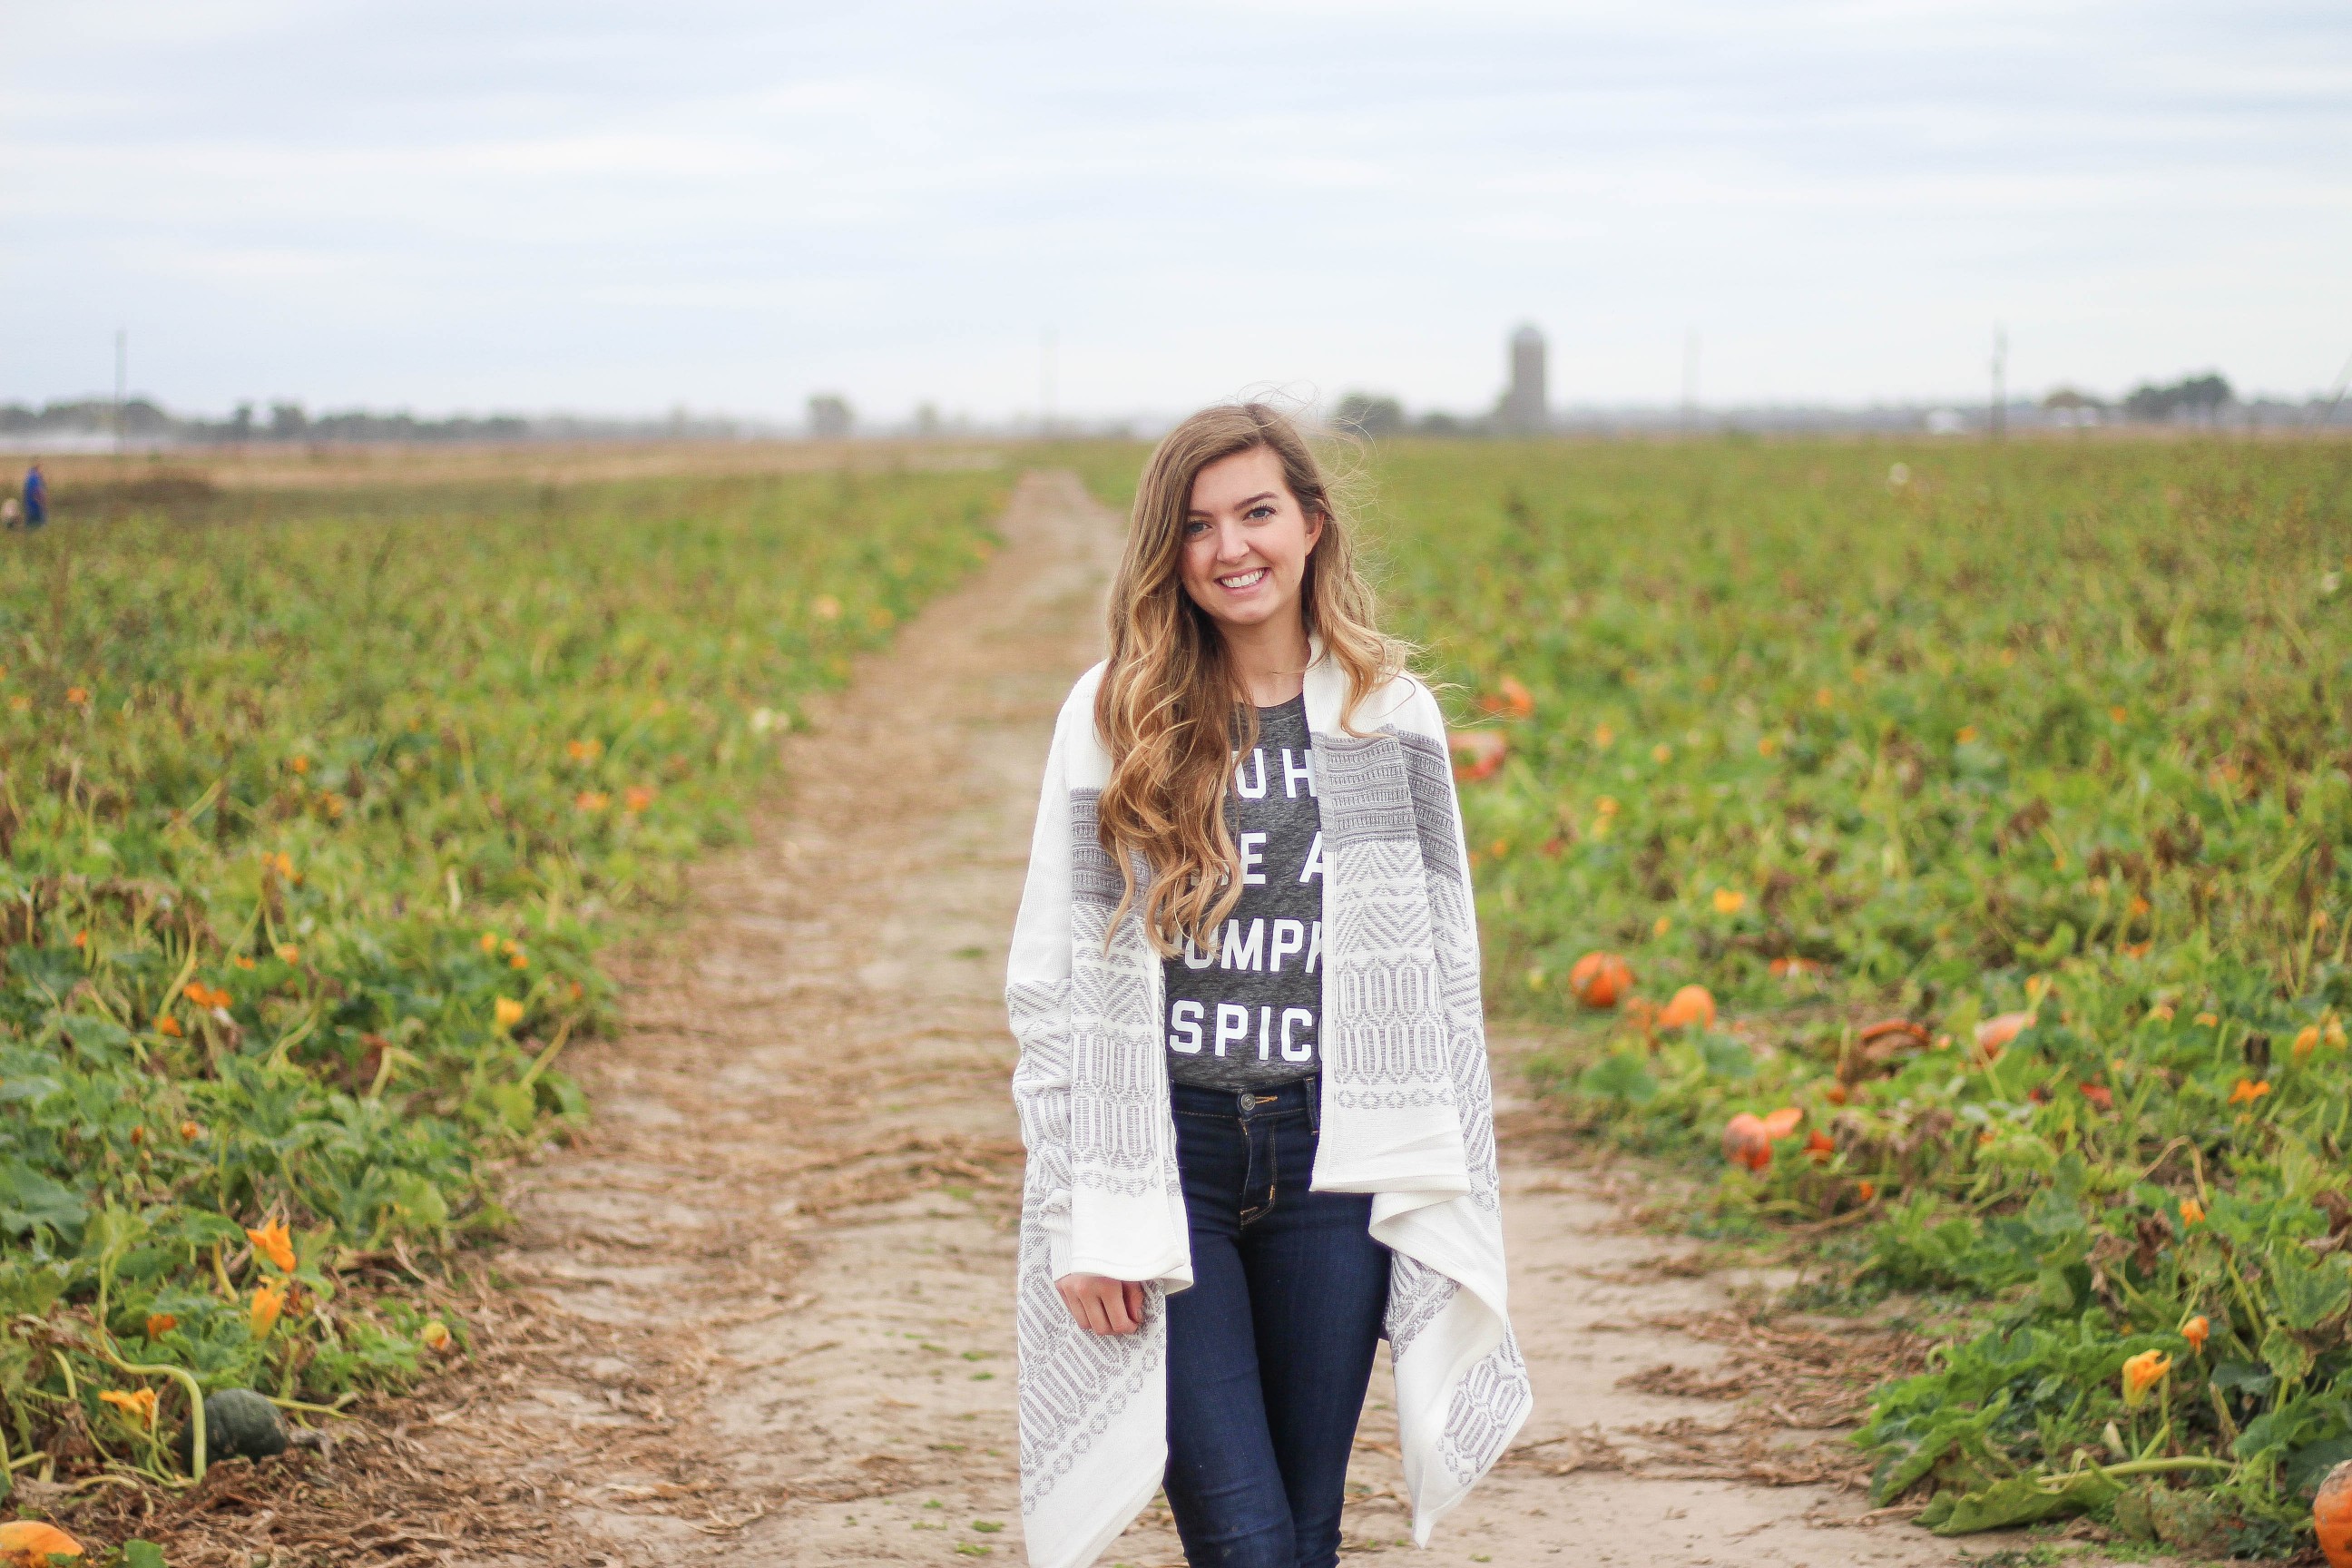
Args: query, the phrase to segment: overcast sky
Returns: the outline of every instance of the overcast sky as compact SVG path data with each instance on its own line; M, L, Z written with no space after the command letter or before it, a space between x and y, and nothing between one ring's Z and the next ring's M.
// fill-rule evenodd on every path
M129 329L133 387L180 409L296 397L320 406L796 414L812 391L840 390L866 415L901 418L920 401L988 419L1034 412L1048 328L1063 414L1171 411L1268 384L1326 397L1359 386L1460 411L1490 405L1514 324L1547 331L1558 403L1674 403L1695 332L1706 403L1980 397L1996 322L2009 331L2012 385L2117 391L2215 367L2245 392L2305 393L2330 384L2352 351L2352 8L2339 0L1780 4L1776 0L919 5L500 0L0 0L0 399L39 400L109 388L114 331Z

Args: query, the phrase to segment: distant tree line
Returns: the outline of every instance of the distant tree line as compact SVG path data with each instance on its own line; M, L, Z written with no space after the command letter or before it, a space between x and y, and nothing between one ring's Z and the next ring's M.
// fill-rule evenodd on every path
M2128 419L2149 422L2169 422L2184 418L2208 423L2236 398L2226 378L2212 372L2166 385L2145 382L2117 404L2110 405L2097 398L2070 388L2061 388L2042 400L2044 409L2120 413Z
M311 416L299 401L273 402L264 411L243 402L224 420L175 415L146 398L130 399L120 409L108 399L56 400L37 407L23 404L0 404L0 437L121 437L132 442L214 443L414 443L665 437L727 439L742 433L734 421L691 416L682 409L658 420L615 420L497 415L423 418L404 411L343 410Z
M240 404L228 418L217 421L173 415L149 399L129 399L120 411L120 434L131 440L239 443L254 441L322 442L415 442L515 439L532 434L532 422L516 416L459 416L440 419L420 418L404 412L381 413L352 409L312 417L299 402L271 404L266 420L257 418L254 404ZM23 437L112 435L118 433L116 406L108 399L53 401L37 408L24 404L0 404L0 435Z
M2129 395L2121 405L2125 413L2133 419L2168 420L2183 414L2209 420L2221 406L2234 400L2232 391L2225 379L2217 374L2210 374L2165 386L2145 384Z
M19 404L0 404L0 435L80 435L114 432L116 409L110 400L85 399L51 402L39 408ZM126 402L121 410L123 432L133 438L152 439L176 435L184 423L144 398Z
M1366 437L1375 439L1410 432L1428 436L1454 436L1487 433L1494 422L1485 417L1465 417L1437 411L1425 412L1417 418L1409 418L1401 401L1393 396L1356 392L1344 395L1334 407L1333 423Z
M2116 405L2071 388L2062 388L2042 400L2042 408L2056 414L2089 415L2093 423L2118 415L2132 421L2160 422L2180 421L2212 422L2236 397L2225 377L2210 372L2168 384L2143 384ZM1492 416L1464 416L1432 411L1412 417L1397 397L1358 391L1346 394L1333 405L1331 419L1336 426L1375 439L1409 433L1433 436L1509 434Z
M1371 440L1408 433L1432 437L1451 437L1526 433L1510 428L1498 415L1467 416L1433 410L1410 418L1402 402L1394 396L1355 392L1344 395L1334 407L1332 423Z

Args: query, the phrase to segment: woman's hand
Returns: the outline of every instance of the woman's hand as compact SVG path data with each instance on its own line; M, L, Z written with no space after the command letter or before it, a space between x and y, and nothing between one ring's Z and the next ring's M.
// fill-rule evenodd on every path
M1139 1283L1088 1274L1072 1274L1056 1280L1056 1288L1076 1321L1083 1328L1097 1334L1124 1334L1135 1332L1141 1327L1144 1309L1144 1287Z

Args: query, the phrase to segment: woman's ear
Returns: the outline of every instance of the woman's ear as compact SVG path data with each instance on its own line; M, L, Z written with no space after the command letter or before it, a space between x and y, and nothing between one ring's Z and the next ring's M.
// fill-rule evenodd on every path
M1310 554L1319 542L1327 519L1327 512L1318 505L1302 508L1306 531L1307 549Z

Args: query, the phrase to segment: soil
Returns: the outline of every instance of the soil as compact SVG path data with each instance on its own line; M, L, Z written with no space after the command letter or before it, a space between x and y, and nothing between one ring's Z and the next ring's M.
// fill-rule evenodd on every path
M464 1301L474 1341L468 1360L415 1399L379 1405L329 1460L219 1468L203 1503L150 1529L180 1564L274 1563L887 1564L1019 1558L1011 1285L1020 1153L1006 1085L1014 1053L1000 1005L1003 965L1051 721L1072 678L1094 658L1117 525L1066 473L1022 479L991 564L920 616L784 749L782 783L749 847L709 862L677 924L621 961L627 1026L572 1061L595 1107L592 1131L514 1174L502 1284ZM1960 1546L1867 1509L1853 1453L1836 1439L1855 1408L1852 1372L1916 1352L1868 1327L1759 1314L1743 1276L1708 1273L1678 1244L1629 1221L1627 1181L1569 1141L1517 1090L1522 1039L1496 1039L1515 1323L1534 1373L1538 1406L1510 1456L1439 1529L1425 1563L1922 1564L1960 1562ZM1350 1557L1411 1548L1382 1370L1362 1424L1345 1527ZM1154 1508L1105 1559L1139 1567L1182 1563L1165 1510Z

